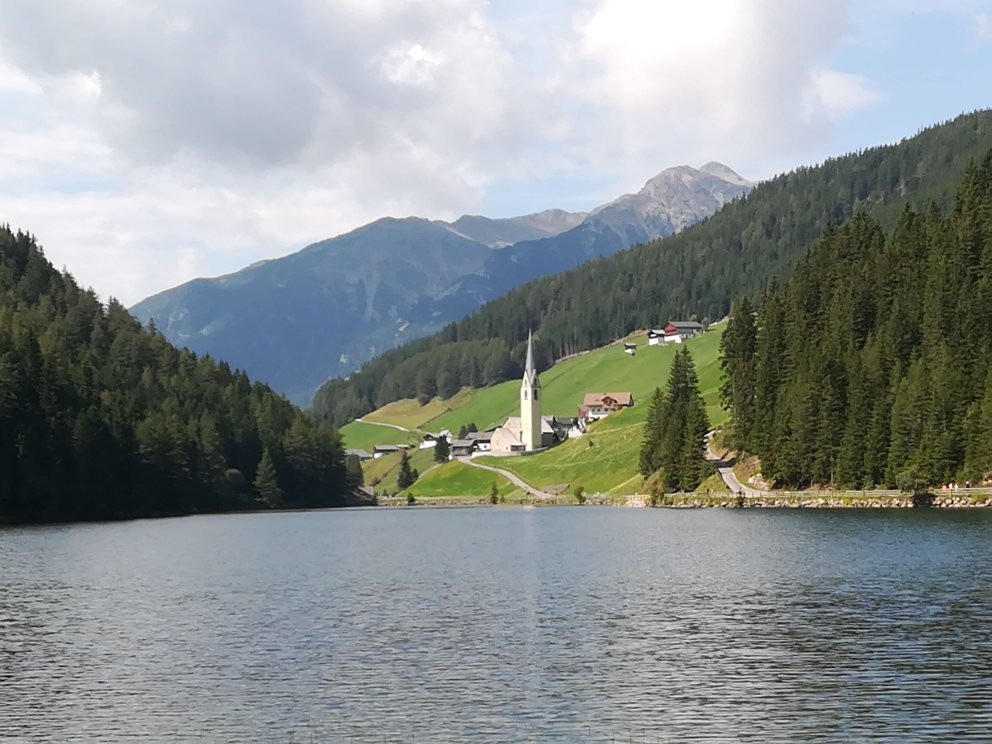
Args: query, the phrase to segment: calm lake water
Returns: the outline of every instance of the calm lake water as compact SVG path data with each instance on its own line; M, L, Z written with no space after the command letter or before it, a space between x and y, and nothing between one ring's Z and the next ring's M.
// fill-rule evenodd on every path
M971 741L992 739L992 513L984 511L752 511L505 507L468 509L389 509L217 516L107 524L0 529L0 741L570 741Z

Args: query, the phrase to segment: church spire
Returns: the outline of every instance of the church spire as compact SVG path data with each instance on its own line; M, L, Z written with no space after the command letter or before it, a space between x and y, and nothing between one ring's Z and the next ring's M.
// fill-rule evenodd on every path
M532 386L539 385L536 368L534 364L533 349L532 332L529 331L526 357L524 373L524 380Z
M541 400L540 384L534 362L532 332L529 332L524 373L520 391L521 423L521 438L525 451L532 451L542 448L543 444L542 433Z

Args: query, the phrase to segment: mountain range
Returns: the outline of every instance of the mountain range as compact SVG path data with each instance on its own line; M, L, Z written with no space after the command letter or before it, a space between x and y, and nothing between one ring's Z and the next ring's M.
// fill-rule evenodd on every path
M571 269L592 258L609 255L636 244L673 234L713 213L750 190L752 184L721 163L709 163L698 169L682 166L666 169L650 180L635 194L624 195L587 213L554 209L518 217L496 219L468 214L450 223L419 218L384 218L337 237L321 241L285 257L259 262L227 276L192 281L145 299L130 310L142 323L151 320L170 341L230 362L300 403L308 404L317 388L328 378L347 375L383 351L434 332L531 279Z

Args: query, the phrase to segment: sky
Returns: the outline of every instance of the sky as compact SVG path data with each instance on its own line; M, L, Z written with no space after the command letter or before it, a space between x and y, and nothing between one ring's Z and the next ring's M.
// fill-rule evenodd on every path
M50 260L102 295L130 304L195 277L230 273L260 259L277 257L387 215L453 219L464 213L511 217L552 207L583 211L638 188L664 167L720 161L754 181L835 155L908 137L924 127L992 104L992 0L328 0L62 0L3 0L0 15L0 221L35 234Z

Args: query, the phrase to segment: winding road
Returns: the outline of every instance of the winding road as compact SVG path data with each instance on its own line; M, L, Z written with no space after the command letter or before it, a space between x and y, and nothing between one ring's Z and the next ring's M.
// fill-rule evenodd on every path
M516 486L521 489L537 498L544 499L554 499L554 495L540 490L531 486L525 482L516 475L506 470L475 462L471 458L465 457L458 457L457 460L466 465L477 468L494 472L504 477Z
M735 494L742 494L748 498L761 498L767 496L767 493L741 483L733 470L733 461L726 461L711 448L712 440L715 431L710 431L706 437L706 459L714 464L720 477L731 492Z

